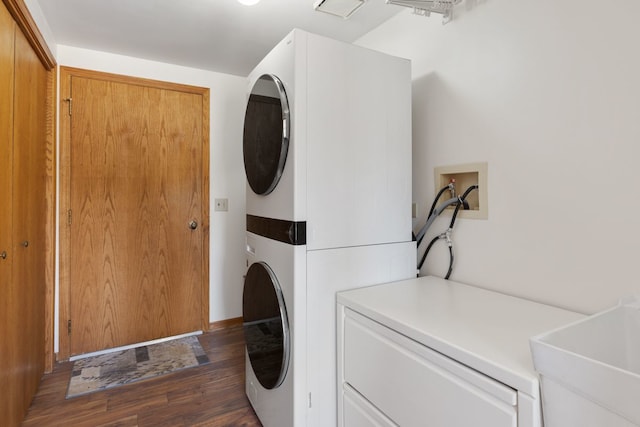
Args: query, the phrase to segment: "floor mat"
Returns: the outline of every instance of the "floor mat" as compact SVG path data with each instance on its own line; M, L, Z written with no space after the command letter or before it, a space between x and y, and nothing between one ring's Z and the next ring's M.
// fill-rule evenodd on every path
M180 370L209 363L209 359L202 348L196 335L150 345L87 358L75 361L70 379L66 397L69 398L115 387L144 379L148 379Z

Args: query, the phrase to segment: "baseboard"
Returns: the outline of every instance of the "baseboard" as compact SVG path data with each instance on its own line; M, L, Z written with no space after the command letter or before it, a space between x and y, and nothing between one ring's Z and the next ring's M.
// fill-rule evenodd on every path
M226 319L221 321L211 322L209 325L209 330L210 332L222 330L234 327L242 326L242 317L238 317L236 318Z

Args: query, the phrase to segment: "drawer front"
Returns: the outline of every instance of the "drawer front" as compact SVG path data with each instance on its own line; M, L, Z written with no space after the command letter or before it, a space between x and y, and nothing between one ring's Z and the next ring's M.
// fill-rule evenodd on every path
M349 386L345 383L342 394L343 402L343 427L396 427L398 426L386 417Z
M512 389L419 344L348 309L344 329L344 380L396 424L403 426L456 427L513 427L517 426L517 393Z

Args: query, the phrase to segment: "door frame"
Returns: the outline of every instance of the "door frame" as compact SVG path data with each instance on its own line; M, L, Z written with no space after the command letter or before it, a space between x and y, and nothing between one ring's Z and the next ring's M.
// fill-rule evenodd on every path
M209 325L209 236L210 225L209 210L209 173L210 107L209 88L199 87L148 79L108 73L71 67L60 66L59 129L60 152L59 167L59 189L60 195L59 216L59 345L58 360L67 360L70 355L70 337L66 330L66 325L70 315L70 264L70 245L71 233L67 221L67 213L71 205L71 157L70 152L71 122L69 112L71 108L69 98L72 77L80 77L104 80L112 82L136 85L202 95L203 100L202 135L202 206L201 218L203 234L202 251L201 318L201 330L207 332Z

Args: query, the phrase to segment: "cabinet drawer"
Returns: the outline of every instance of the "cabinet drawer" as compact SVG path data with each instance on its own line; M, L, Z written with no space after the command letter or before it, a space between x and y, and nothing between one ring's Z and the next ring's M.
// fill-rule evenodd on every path
M343 391L343 425L347 427L398 427L368 402L347 384L344 384Z
M396 424L401 426L460 427L476 426L481 427L517 427L517 392L502 384L391 330L347 308L344 326L344 380Z

